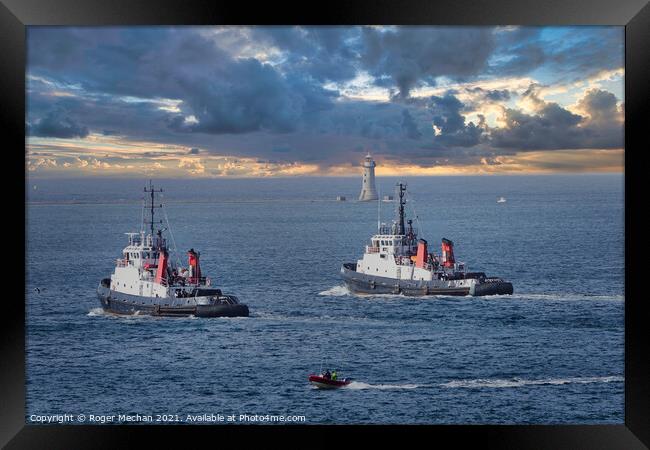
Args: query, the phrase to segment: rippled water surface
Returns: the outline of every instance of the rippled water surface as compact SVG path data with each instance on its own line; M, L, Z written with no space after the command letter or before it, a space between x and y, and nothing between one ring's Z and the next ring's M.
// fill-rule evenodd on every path
M307 423L623 423L624 245L623 177L615 175L519 177L444 177L407 179L412 195L408 213L417 212L421 234L438 251L441 237L453 239L457 259L478 270L513 281L514 296L452 297L355 296L349 293L339 279L340 264L357 260L377 223L377 203L355 203L361 180L340 178L253 180L161 180L169 219L181 260L189 247L200 250L203 270L226 292L234 293L250 307L251 317L228 319L121 317L103 313L94 292L100 279L109 275L126 242L125 232L139 230L142 181L106 180L79 181L29 180L27 287L27 421L32 414L180 414L243 414L304 415ZM345 389L323 392L308 385L307 376L323 367L335 368L355 381ZM383 195L391 190L396 179L377 179ZM383 203L381 212L385 221L392 217L394 204ZM343 194L348 202L332 201ZM495 203L502 195L508 202Z

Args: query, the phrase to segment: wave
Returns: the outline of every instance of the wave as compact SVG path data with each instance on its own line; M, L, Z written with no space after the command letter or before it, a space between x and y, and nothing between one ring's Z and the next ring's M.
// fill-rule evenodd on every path
M118 314L105 310L101 308L92 308L86 315L89 317L101 317L118 320L122 321L122 323L130 324L134 324L141 320L154 319L154 317L146 314L141 315L140 311L136 311L133 315L126 315Z
M86 315L89 317L102 317L114 319L124 321L124 323L135 323L136 320L155 320L161 318L146 314L141 314L141 311L136 311L132 314L129 315L125 314L120 314L105 310L101 308L92 308ZM176 320L181 319L192 319L197 318L193 316L179 317L167 317L164 319L172 319Z
M435 295L428 295L416 297L414 298L428 299L452 299L457 300L465 298L480 299L490 300L491 299L530 300L587 300L610 301L624 301L624 295L601 295L578 293L551 293L547 294L535 293L521 293L515 292L514 294L506 295L491 295L478 297L466 296ZM353 296L365 298L371 297L386 298L405 298L412 299L415 297L407 296L400 294L364 294L352 293L345 285L338 285L318 293L317 295L338 297L341 296Z
M303 315L301 314L291 315L269 312L262 312L251 313L251 317L259 319L282 321L299 322L321 322L325 321L342 323L355 322L380 322L380 321L366 317L352 316L342 316L320 315Z
M534 385L554 385L577 384L597 383L624 382L624 376L604 376L602 377L581 377L553 378L533 380L529 380L516 378L510 379L488 379L456 380L440 384L441 387L450 388L513 388Z
M393 294L389 293L383 294L376 294L354 293L349 290L346 286L342 285L338 285L324 291L319 292L317 295L338 297L343 296L352 296L362 298L415 298L413 297L408 297L402 294Z
M507 300L528 301L544 300L553 301L607 301L624 301L624 295L601 295L577 293L552 293L548 294L532 293L521 293L515 292L514 294L506 295L492 295L477 297L475 298L486 300L498 300L503 299Z
M112 314L108 312L101 308L92 308L87 314L87 316L91 317L102 316L112 316Z
M318 293L318 295L329 296L345 296L352 295L351 291L345 286L341 286L339 285Z
M535 300L603 300L624 301L624 295L600 295L576 293L565 293L543 294L534 293L528 294L524 293L520 294L515 293L509 297L517 298L521 298ZM500 296L504 298L509 296Z
M414 384L373 384L362 382L356 381L352 381L347 387L347 389L357 390L374 389L384 390L399 389L414 389L422 387L426 387L428 385Z

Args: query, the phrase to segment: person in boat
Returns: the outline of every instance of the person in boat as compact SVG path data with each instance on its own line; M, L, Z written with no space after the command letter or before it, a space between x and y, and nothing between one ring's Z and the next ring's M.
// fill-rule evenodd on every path
M328 379L328 380L331 379L331 374L328 368L323 375L323 378Z
M336 368L332 373L331 375L331 379L334 381L337 381L337 377L338 377Z

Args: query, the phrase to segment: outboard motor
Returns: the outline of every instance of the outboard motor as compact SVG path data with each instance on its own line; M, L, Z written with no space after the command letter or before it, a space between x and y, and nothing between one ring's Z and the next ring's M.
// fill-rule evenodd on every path
M453 242L443 237L442 242L442 263L443 267L449 268L450 267L454 267L455 261L453 251Z
M201 274L199 260L200 253L196 252L193 248L188 251L189 265L189 282L193 284L200 282Z

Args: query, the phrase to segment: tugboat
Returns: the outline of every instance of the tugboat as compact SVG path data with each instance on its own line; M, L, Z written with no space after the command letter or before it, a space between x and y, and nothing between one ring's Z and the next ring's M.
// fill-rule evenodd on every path
M128 245L122 250L123 258L117 259L114 271L110 278L105 278L101 280L97 289L97 294L102 307L105 311L126 315L142 314L160 316L232 317L249 315L248 306L240 304L236 296L222 293L220 289L212 287L210 279L202 275L199 261L200 253L191 248L188 252L188 266L184 268L170 260L170 250L163 235L163 229L154 230L154 217L155 209L162 209L163 205L155 203L155 193L160 193L163 189L155 189L150 181L149 188L144 187L144 192L149 195L149 206L145 199L142 225L140 233L125 233L128 237ZM150 221L144 213L149 208ZM148 234L145 231L146 225L150 225Z
M514 293L512 284L497 277L488 277L482 272L468 272L464 263L455 261L452 240L442 238L442 255L429 254L427 240L417 238L417 233L412 224L412 220L407 221L408 228L405 227L405 201L406 184L398 183L399 203L397 218L392 225L378 224L378 233L371 238L371 245L366 246L364 257L355 263L344 263L340 270L342 277L349 290L355 293L374 294L401 294L411 296L434 295L482 296Z

